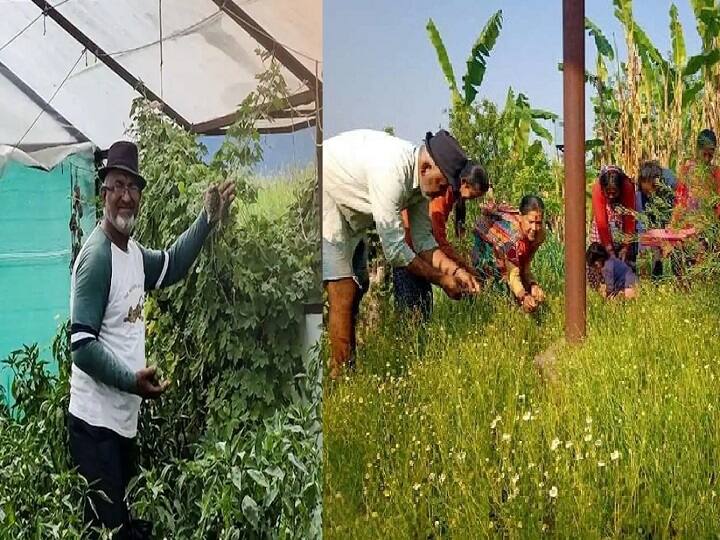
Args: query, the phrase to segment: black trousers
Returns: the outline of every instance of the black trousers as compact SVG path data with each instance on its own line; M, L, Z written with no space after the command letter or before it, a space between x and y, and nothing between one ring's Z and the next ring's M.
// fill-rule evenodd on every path
M105 527L111 529L122 527L116 538L121 539L150 538L147 522L131 522L127 505L125 501L125 492L131 479L138 474L137 459L137 448L134 439L124 437L107 428L93 426L69 413L68 423L71 457L80 474L87 480L91 490L90 497L92 505L85 503L85 521L95 527ZM106 500L98 491L102 491L111 501Z
M432 284L428 281L412 273L405 268L393 268L393 274L394 296L397 307L401 310L414 311L419 312L423 321L427 321L431 315L433 304L433 297Z

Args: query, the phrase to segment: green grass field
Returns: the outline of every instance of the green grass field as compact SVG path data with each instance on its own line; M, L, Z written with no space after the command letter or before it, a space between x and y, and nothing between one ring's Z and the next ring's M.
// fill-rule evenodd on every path
M553 380L541 377L533 359L563 337L562 254L557 243L542 247L534 269L550 294L549 305L535 317L523 315L499 295L454 304L438 295L432 321L425 328L394 318L387 299L382 303L381 324L363 330L357 371L339 384L326 384L324 399L324 530L327 538L478 538L500 535L510 538L558 537L563 538L718 538L720 529L720 503L717 473L720 462L720 420L717 287L707 285L681 294L671 283L656 286L644 281L639 301L607 305L593 294L589 295L589 338L580 346L558 345Z
M302 181L308 179L316 173L314 165L309 165L302 168L291 168L272 177L256 177L253 182L257 189L257 202L250 204L245 204L241 202L238 205L238 218L241 222L251 215L264 215L271 218L278 217L284 213L295 199L295 190Z

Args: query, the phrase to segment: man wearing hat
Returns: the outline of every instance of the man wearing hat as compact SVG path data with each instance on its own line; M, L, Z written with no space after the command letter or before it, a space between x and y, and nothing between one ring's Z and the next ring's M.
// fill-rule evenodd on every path
M434 136L428 132L424 144L418 146L383 132L368 130L353 130L333 137L323 142L323 246L322 250L323 278L328 294L329 308L329 333L331 349L331 379L339 377L344 367L352 364L355 345L355 327L360 301L368 286L366 231L375 226L387 260L393 267L405 267L410 272L439 286L453 299L459 299L463 292L474 293L479 292L479 285L473 276L440 250L433 236L428 206L428 199L443 195L450 184L459 182L459 175L467 163L467 157L457 142L447 131L441 130ZM405 241L402 210L407 210L413 246L413 250Z
M85 477L93 490L101 491L106 495L91 495L92 505L85 504L85 519L95 527L121 528L120 538L142 538L149 527L148 522L131 521L124 497L130 479L137 474L135 439L140 406L143 398L157 399L166 391L170 381L157 381L155 366L146 367L145 350L145 325L143 307L146 291L170 286L183 278L198 255L206 238L234 197L235 186L230 181L206 190L203 210L194 222L167 251L149 250L132 238L146 180L138 172L138 149L133 143L121 141L110 146L106 166L99 170L104 211L103 218L82 247L74 265L71 284L71 340L72 360L68 425L71 456L81 475Z

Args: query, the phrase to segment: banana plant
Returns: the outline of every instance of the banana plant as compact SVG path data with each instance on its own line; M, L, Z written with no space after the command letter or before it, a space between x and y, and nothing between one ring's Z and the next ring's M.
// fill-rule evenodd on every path
M490 17L474 44L466 64L468 69L462 79L462 87L458 86L454 71L439 31L431 18L426 25L430 40L435 49L441 69L451 92L453 109L451 113L455 118L466 124L471 122L472 106L485 76L488 58L497 41L502 25L502 10L498 10ZM556 120L557 116L552 112L531 108L527 96L521 93L516 96L511 87L507 96L505 108L502 114L504 120L503 125L508 126L507 136L512 138L511 146L517 156L524 156L530 149L534 152L542 148L540 143L534 146L530 141L530 132L552 144L552 136L548 130L540 124L539 120Z
M457 84L453 68L439 32L432 19L429 19L426 27L430 40L436 51L439 63L453 96L453 101L458 101L469 107L473 102L483 81L487 66L487 60L498 39L502 25L502 10L498 10L489 19L472 47L471 53L466 63L467 67L466 73L462 78L463 86L461 91Z
M541 138L550 144L554 141L552 135L538 120L557 120L558 116L554 113L539 109L532 108L526 95L522 93L515 94L512 88L508 88L505 105L502 115L508 146L512 148L514 155L521 160L526 156L529 160L538 152L542 150ZM537 139L531 143L530 136L531 132Z

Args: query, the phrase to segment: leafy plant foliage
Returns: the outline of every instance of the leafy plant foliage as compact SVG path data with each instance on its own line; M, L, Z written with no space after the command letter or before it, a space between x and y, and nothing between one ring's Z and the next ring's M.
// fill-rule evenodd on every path
M316 298L319 290L319 252L318 183L313 169L308 169L284 215L275 218L254 211L238 219L243 207L255 204L256 194L249 168L263 157L259 137L253 126L258 118L276 109L287 93L275 62L260 78L257 90L240 105L236 122L229 128L224 144L208 165L202 162L207 150L190 135L159 114L153 105L139 99L133 104L131 132L139 143L142 172L148 181L136 236L146 246L157 248L169 245L195 218L201 210L203 192L208 185L231 177L236 183L238 199L220 227L213 231L189 276L180 284L147 297L146 306L148 364L157 364L173 384L161 400L143 404L138 435L142 472L129 487L134 514L154 522L156 535L174 538L312 538L320 535L320 447L321 439L319 365L318 354L302 354L303 304ZM79 533L86 488L82 479L70 470L65 424L69 393L68 376L70 362L66 326L59 332L54 352L60 369L57 378L46 374L35 345L16 352L6 361L15 373L13 409L0 412L0 538L76 538Z

